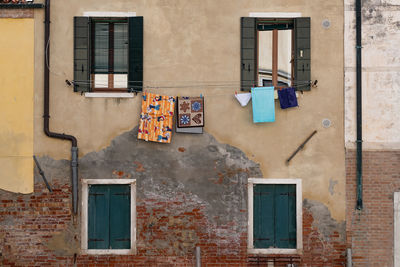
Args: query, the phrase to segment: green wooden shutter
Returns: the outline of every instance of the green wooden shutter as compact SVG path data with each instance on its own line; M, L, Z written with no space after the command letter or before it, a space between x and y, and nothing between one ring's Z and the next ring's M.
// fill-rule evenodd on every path
M280 248L296 248L296 210L295 185L275 185L275 211L276 215L275 220L275 247Z
M256 18L246 17L242 17L241 20L241 75L241 90L251 90L251 87L257 86L257 68L256 64L257 60L256 58L257 52L257 39Z
M275 235L274 231L275 229L274 198L274 185L263 184L259 184L254 186L253 195L253 244L254 248L265 248L274 247L275 239Z
M295 45L294 54L294 80L295 86L297 90L310 90L311 88L310 82L311 78L311 56L310 33L310 17L304 17L302 18L296 18L294 21L294 32L295 38L294 47Z
M114 185L110 187L110 248L115 249L130 249L131 239L131 204L130 197L131 193L130 189L130 185Z
M297 248L297 211L296 206L297 208L296 195L296 185L288 185L288 192L289 200L288 207L289 211L288 215L289 219L288 218L289 238L289 248Z
M75 80L74 89L75 92L88 92L90 89L90 26L90 21L88 17L74 17L74 82Z
M143 17L129 17L129 26L128 24L129 32L129 52L128 75L128 90L141 91L143 84Z
M110 198L109 189L107 185L91 185L89 188L89 194L88 217L88 249L109 249L109 199Z

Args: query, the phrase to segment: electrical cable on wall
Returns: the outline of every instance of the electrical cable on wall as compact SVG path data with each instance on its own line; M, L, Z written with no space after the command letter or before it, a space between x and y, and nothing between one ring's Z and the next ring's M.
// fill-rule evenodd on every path
M50 35L49 38L46 44L45 54L45 58L46 66L50 73L51 73L57 76L66 76L66 73L65 72L61 73L57 73L53 71L52 70L49 65L48 50L50 42Z

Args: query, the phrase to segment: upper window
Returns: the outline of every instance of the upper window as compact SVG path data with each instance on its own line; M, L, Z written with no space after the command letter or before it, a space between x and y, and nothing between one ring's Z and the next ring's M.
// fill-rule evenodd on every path
M298 253L302 246L302 242L301 195L301 180L297 179L249 179L248 187L249 201L249 239L248 243L249 253Z
M114 90L121 90L126 91L128 87L128 27L126 19L117 20L93 19L91 27L92 36L91 47L91 67L91 78L93 91Z
M139 91L142 89L143 72L143 17L114 18L96 17L75 17L74 20L74 85L75 91L85 92L94 91L126 92Z
M130 179L120 180L116 181L111 179L96 180L84 179L82 190L83 194L82 223L82 248L85 253L94 254L130 254L135 252L135 231L136 227L135 222L136 215L135 204L135 181Z
M298 90L310 90L310 18L290 18L286 19L268 18L246 18L241 18L241 84L242 90L249 90L253 87L260 86L273 86L277 89L288 87L294 87Z

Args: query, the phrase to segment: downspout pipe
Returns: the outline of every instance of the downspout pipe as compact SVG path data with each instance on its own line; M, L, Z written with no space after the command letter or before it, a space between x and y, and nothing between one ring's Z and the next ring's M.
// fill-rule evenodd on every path
M77 215L78 201L78 154L77 139L73 136L62 133L57 133L50 131L49 127L50 111L50 101L49 78L50 56L50 43L49 39L50 35L50 0L45 0L45 18L44 25L45 23L44 40L44 105L44 131L47 136L53 138L61 139L70 141L72 146L71 149L71 167L72 197L72 201L73 213Z
M357 202L356 207L359 211L363 209L362 186L362 123L362 60L361 53L362 49L361 36L362 32L361 31L361 0L356 0L356 56L356 93L356 101L357 123L357 138L356 142L357 146L356 170L357 178Z

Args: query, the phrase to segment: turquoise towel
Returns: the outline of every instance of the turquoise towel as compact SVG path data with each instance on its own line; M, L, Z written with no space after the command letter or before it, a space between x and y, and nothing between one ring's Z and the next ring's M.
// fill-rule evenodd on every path
M253 118L253 123L268 122L275 122L275 110L274 91L274 87L256 87L251 89L252 98Z

